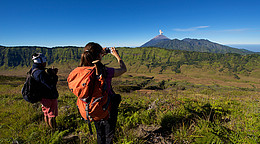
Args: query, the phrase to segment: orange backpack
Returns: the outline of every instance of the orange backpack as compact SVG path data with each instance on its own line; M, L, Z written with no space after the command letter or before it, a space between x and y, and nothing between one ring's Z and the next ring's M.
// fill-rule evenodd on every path
M107 86L105 78L101 75L100 76L96 76L96 72L95 67L77 67L70 73L67 79L69 88L78 98L77 101L77 105L80 113L83 118L89 122L89 127L90 125L90 121L98 121L103 119L105 120L109 118L110 104L110 99L108 95Z

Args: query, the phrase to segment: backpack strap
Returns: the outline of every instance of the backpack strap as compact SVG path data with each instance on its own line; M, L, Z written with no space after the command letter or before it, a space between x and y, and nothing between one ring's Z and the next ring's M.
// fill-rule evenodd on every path
M87 121L89 129L91 135L93 135L93 133L90 119L89 112L89 105L91 101L91 96L92 98L91 94L92 95L94 89L93 87L90 97L82 99L80 99L82 102L86 104L86 109L85 107ZM92 69L90 73L93 71L97 70L95 69L96 68ZM96 78L94 77L95 78L93 82L94 82L93 86L94 84L95 86L95 82ZM92 73L95 74L95 73L96 72Z
M92 126L91 128L91 123L89 115L89 106L90 102L85 102L88 100L86 99L80 99L82 102L86 104L85 112L86 110L86 116L87 120L86 120L88 124L89 128L90 134L93 135Z
M32 77L34 78L33 75L34 72L40 69L36 68L34 69L29 71L29 72L31 76ZM31 72L32 73L30 73L30 72Z
M86 103L86 109L85 107L86 115L87 119L89 128L90 134L93 135L92 126L91 128L91 123L89 115L89 110L88 106L89 108L89 103Z
M83 120L88 122L89 130L91 135L93 135L93 133L90 120L88 116L89 116L88 110L87 110L86 109L89 109L87 108L88 106L87 102L86 104L86 108L85 110L86 110L86 112L87 120L83 119L85 118L80 118ZM77 105L78 113L80 113L79 108ZM83 102L84 102L84 101L83 100Z
M108 99L106 104L104 105L102 106L104 107L102 107L104 111L107 109L110 103L110 95L108 93Z

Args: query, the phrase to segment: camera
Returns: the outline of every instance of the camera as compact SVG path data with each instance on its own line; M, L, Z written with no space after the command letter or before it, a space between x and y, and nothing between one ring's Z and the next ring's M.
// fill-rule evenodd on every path
M112 50L112 48L110 47L106 48L105 47L105 52L108 53L113 53Z
M53 67L51 68L47 68L47 73L51 75L57 75L58 71L58 69Z

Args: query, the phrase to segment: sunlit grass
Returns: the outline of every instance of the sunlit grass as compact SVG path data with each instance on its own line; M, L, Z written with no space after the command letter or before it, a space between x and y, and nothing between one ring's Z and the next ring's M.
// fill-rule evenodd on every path
M225 87L216 84L210 85L198 85L190 83L186 81L177 81L169 79L164 81L155 79L146 83L147 79L153 76L142 77L138 76L126 76L120 81L113 86L125 85L125 83L143 88L147 85L162 86L164 90L154 90L122 92L116 91L122 95L122 101L120 105L116 132L115 143L121 144L122 143L187 143L259 143L259 130L260 126L259 119L259 106L260 93L254 89L230 87ZM77 110L76 103L76 98L68 89L65 81L58 81L58 88L60 95L58 100L59 104L59 115L56 120L60 131L53 132L45 125L42 112L39 104L31 104L23 100L20 93L23 81L23 79L13 79L7 83L0 85L0 95L1 99L0 104L0 143L10 143L17 141L20 143L95 143L96 139L94 124L92 124L94 135L90 135L87 123L81 119L81 117Z

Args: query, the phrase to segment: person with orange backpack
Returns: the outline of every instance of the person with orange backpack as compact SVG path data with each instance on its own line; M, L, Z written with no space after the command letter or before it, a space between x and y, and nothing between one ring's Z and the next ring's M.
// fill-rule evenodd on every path
M115 94L112 88L111 83L113 77L116 77L121 75L127 71L126 66L123 61L118 54L114 47L112 48L102 48L98 43L90 42L84 47L84 51L81 55L80 65L70 73L67 80L69 88L78 98L77 103L78 109L82 117L88 122L91 135L92 134L91 123L89 122L93 121L96 128L97 136L97 144L109 144L113 143L113 139L115 132L116 125L118 113L118 107L122 98L119 94ZM110 68L105 66L101 63L102 57L110 52L114 56L115 56L121 68Z

